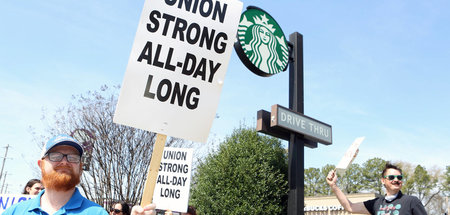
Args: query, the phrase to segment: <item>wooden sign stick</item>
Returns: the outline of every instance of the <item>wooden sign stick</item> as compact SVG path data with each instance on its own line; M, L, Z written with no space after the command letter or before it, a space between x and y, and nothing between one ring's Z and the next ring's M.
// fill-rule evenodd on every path
M152 201L153 196L159 169L161 160L167 137L167 135L160 134L158 133L156 137L156 141L153 150L150 165L148 171L147 178L145 184L143 193L141 201L141 206L143 207L153 202Z

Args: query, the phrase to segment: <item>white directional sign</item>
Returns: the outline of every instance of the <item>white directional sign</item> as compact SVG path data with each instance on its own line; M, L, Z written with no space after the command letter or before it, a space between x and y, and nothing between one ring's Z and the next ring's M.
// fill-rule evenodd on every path
M326 124L314 119L286 108L279 105L273 105L271 113L271 126L281 127L297 133L305 135L305 138L325 144L332 144L332 128L330 125Z
M199 0L195 1L171 0L146 0L141 16L125 75L114 118L114 122L162 134L199 142L206 142L215 115L233 46L243 3L237 0Z

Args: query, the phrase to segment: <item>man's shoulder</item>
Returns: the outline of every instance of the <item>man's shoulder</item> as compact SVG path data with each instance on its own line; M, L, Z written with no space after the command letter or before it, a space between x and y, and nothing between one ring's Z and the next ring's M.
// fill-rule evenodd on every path
M408 205L409 210L413 211L414 213L415 214L426 215L427 213L425 208L423 204L420 199L416 196L408 195L402 195L400 199L399 197L399 203L400 201L403 205L404 204Z
M83 202L83 206L84 205L91 208L97 208L105 210L103 207L96 203L92 201L89 201L91 200L85 198Z
M383 201L384 198L381 196L376 196L375 198L371 199L369 199L362 202L367 203L365 202L369 203L374 203L378 201L379 202Z
M404 194L402 194L399 199L414 201L420 201L417 196L410 195Z
M374 214L374 210L382 203L383 199L383 197L377 196L376 198L370 199L363 202L364 206L367 210L368 211L372 214Z
M100 214L104 214L102 213L103 211L105 215L106 213L107 214L106 210L103 207L96 203L84 197L83 196L83 201L81 207L82 210L88 212L92 213L94 212L98 212Z
M92 207L101 207L101 208L103 207L98 204L90 200L83 196L82 195L83 205L84 205Z
M75 193L66 205L65 208L68 212L69 210L71 214L98 214L103 215L103 214L107 215L108 214L104 208L98 204L92 201L81 195L77 188L75 192Z

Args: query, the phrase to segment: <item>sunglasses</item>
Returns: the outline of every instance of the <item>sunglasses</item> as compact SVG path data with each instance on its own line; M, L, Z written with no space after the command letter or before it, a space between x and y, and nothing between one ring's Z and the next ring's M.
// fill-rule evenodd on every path
M383 177L386 178L390 180L391 181L395 179L396 177L400 182L403 178L403 176L401 175L388 175Z
M111 209L111 212L118 213L122 212L122 210L116 209Z

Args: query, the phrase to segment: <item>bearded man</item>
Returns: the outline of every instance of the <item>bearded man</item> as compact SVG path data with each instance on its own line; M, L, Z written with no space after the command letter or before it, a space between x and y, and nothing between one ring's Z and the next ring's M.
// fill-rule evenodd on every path
M6 210L2 215L15 214L86 214L93 215L97 214L104 215L108 214L104 208L82 196L76 186L80 183L82 168L81 158L83 154L83 148L75 139L67 135L62 134L54 137L47 142L44 147L41 154L41 160L38 160L38 164L41 170L42 176L42 182L45 188L33 199L15 204ZM132 214L154 214L154 203L144 208L139 207L133 208Z

